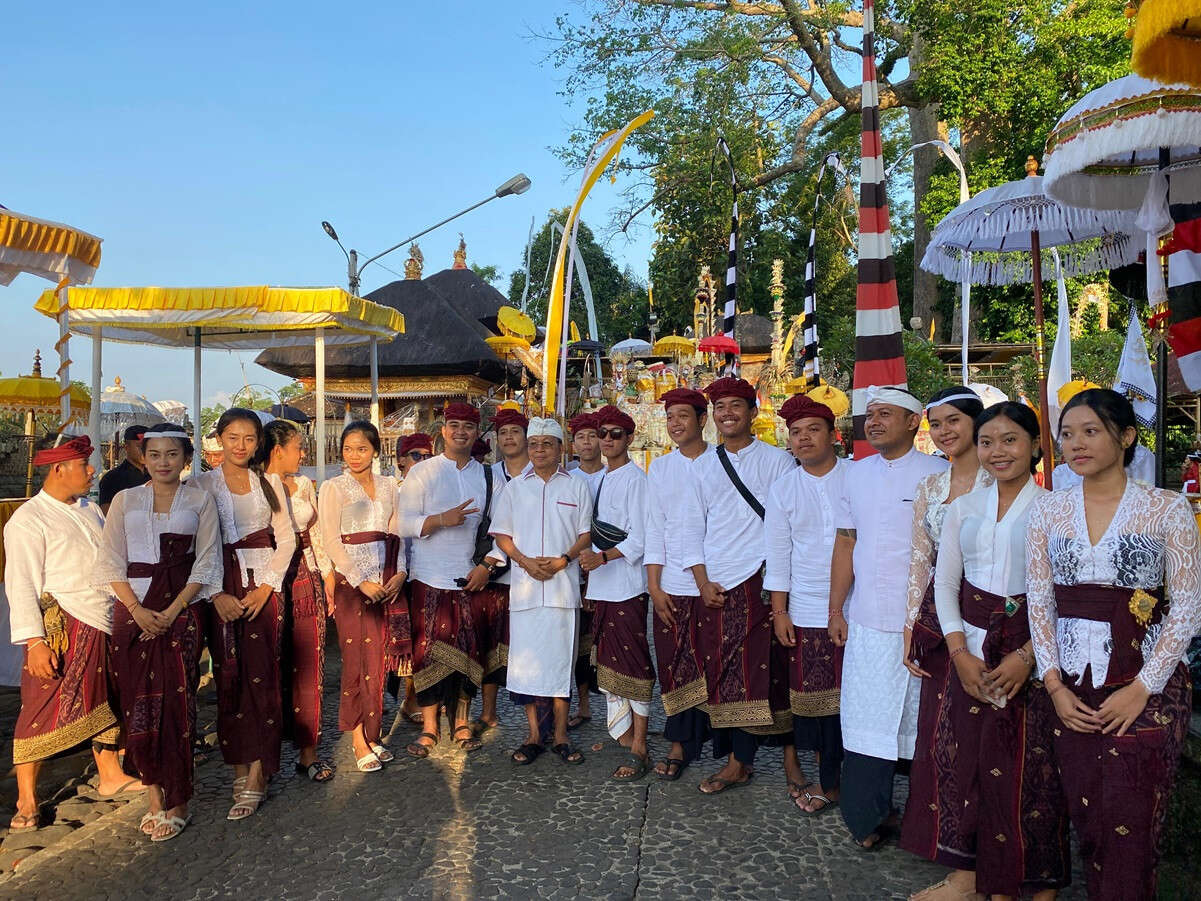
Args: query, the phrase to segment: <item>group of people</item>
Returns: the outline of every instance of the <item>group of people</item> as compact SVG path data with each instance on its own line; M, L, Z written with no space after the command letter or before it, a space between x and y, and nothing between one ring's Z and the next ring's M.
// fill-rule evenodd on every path
M199 651L208 646L217 687L219 748L234 774L231 821L256 813L288 737L298 749L298 771L321 783L335 774L319 753L326 617L333 614L342 662L338 727L351 735L357 770L374 774L395 757L382 742L383 695L389 683L420 732L405 752L424 759L440 741L444 713L456 748L471 753L496 723L500 687L527 711L528 735L510 758L527 767L548 750L569 766L585 762L569 733L591 718L590 691L604 695L607 730L623 749L613 780L678 779L708 743L723 765L697 786L706 795L732 790L753 780L758 749L782 746L789 798L802 816L840 811L856 848L872 852L898 833L901 847L952 868L948 878L918 894L924 899L1051 897L1070 880L1068 825L1076 827L1090 898L1150 897L1154 888L1158 838L1188 720L1191 687L1182 660L1201 623L1197 525L1185 500L1127 475L1139 441L1131 404L1114 391L1087 389L1065 405L1057 438L1076 483L1049 493L1033 479L1041 450L1037 416L1012 401L986 408L969 388L949 388L924 403L901 387L869 388L864 431L876 454L853 463L841 458L833 411L802 394L783 403L789 452L752 437L758 394L745 380L725 376L701 391L677 387L660 399L674 449L642 471L628 455L636 423L614 405L561 423L503 408L492 418L500 460L480 462L480 410L466 402L446 405L439 454L428 434L400 439L400 482L373 472L381 437L370 423L351 422L340 438L345 471L316 490L300 473L301 437L294 425L233 408L217 422L223 463L180 483L193 451L187 436L169 424L148 429L137 443L150 481L115 494L105 517L86 498L93 474L85 437L38 452L45 487L13 516L4 534L14 641L27 647L15 751L21 797L14 828L37 828L37 762L90 738L105 786L119 780L117 741L124 743L124 772L148 787L149 811L138 827L155 842L173 838L188 824ZM666 718L667 754L652 760L647 730L656 678ZM941 456L921 454L913 443L924 415ZM903 819L892 800L897 770L910 775ZM818 771L805 774L797 750L814 752ZM702 435L710 418L722 441L711 446Z

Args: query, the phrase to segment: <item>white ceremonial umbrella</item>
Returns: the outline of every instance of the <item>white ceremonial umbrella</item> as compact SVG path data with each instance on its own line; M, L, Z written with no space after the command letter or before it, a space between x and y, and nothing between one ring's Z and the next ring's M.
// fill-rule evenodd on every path
M652 345L647 341L640 339L628 338L617 343L610 348L610 352L623 353L633 356L646 355L652 353Z

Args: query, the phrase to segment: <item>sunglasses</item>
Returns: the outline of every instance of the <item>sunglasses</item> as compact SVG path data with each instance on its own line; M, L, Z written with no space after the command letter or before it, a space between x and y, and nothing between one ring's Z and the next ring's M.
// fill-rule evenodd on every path
M607 438L616 440L625 437L626 431L620 428L600 428L598 432L599 437L603 439Z
M407 454L408 457L415 462L419 462L431 458L432 454L427 452L413 451Z

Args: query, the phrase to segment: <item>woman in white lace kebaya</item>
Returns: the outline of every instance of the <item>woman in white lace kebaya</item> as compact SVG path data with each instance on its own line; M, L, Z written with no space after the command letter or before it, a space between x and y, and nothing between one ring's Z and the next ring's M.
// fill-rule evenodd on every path
M980 465L974 441L974 420L984 409L981 399L968 387L956 386L934 393L925 409L932 441L951 461L951 468L924 478L918 485L913 501L912 552L908 574L905 637L905 664L912 674L922 677L915 750L910 773L910 792L903 819L899 847L958 871L920 896L936 900L942 891L952 898L974 889L974 855L957 834L962 805L953 780L953 762L945 755L949 725L947 685L952 671L935 608L933 580L943 521L951 502L992 480Z
M1159 836L1189 718L1191 688L1183 661L1201 614L1198 526L1184 497L1137 483L1125 474L1137 440L1134 412L1125 397L1106 389L1090 389L1076 395L1063 409L1059 437L1064 457L1084 484L1047 495L1034 504L1027 541L1028 607L1037 665L1059 718L1055 747L1070 816L1078 835L1090 899L1154 898Z
M283 585L296 545L283 487L278 477L264 475L250 464L263 441L262 420L251 410L233 407L220 416L216 430L224 454L219 468L197 475L188 482L207 491L215 500L221 526L224 574L222 591L215 595L209 619L208 641L218 693L218 737L224 761L234 767L233 804L227 816L232 821L252 816L265 796L268 779L279 769L283 721L281 693L280 652L284 616Z
M189 823L188 805L193 793L193 750L195 735L198 670L208 598L222 590L221 532L213 498L201 489L180 483L180 473L192 456L192 444L180 427L165 423L148 429L140 444L151 481L117 493L109 509L93 576L93 583L114 595L112 639L108 648L118 686L119 714L124 726L126 773L139 776L148 788L149 811L140 821L139 830L156 842L174 839Z
M321 541L334 569L325 577L326 592L333 597L342 663L339 728L352 734L357 769L366 773L381 771L382 765L395 757L380 741L387 656L402 657L411 655L407 604L397 597L405 579L397 526L395 481L373 473L373 463L381 448L378 431L371 423L358 421L346 425L341 438L341 452L348 471L321 484L318 513Z
M333 570L323 548L319 528L315 528L317 516L317 497L312 481L298 473L304 454L301 434L295 424L278 418L264 426L265 440L257 458L268 474L279 478L284 487L297 545L285 581L286 616L281 665L285 725L298 754L296 771L315 782L326 782L333 778L333 768L317 756L321 725L327 610L323 576Z
M950 743L941 756L952 761L955 790L961 805L956 822L963 844L975 853L975 891L999 901L1033 893L1035 901L1051 901L1071 879L1067 811L1053 753L1054 709L1041 683L1030 678L1035 663L1025 602L1025 541L1031 505L1047 492L1032 479L1039 455L1039 422L1031 408L1013 401L992 406L975 420L979 459L995 481L953 502L945 519L934 583L938 615L955 672L949 680Z

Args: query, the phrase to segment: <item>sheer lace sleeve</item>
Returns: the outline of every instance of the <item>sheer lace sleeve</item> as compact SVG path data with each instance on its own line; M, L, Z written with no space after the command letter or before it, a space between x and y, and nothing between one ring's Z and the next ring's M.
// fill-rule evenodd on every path
M195 550L195 560L188 578L189 583L199 583L202 587L192 602L208 599L223 591L223 572L222 543L219 517L214 499L207 492L197 491L199 498L198 525L194 540Z
M322 542L334 570L343 575L349 584L356 588L365 578L346 552L341 539L341 517L344 498L341 488L336 479L326 481L321 487L318 508L318 524L322 533Z
M1165 597L1170 603L1169 611L1162 623L1160 634L1137 677L1151 693L1161 693L1178 663L1185 658L1191 640L1201 627L1201 582L1198 575L1198 567L1201 562L1201 542L1196 521L1186 498L1164 492L1167 503L1161 514L1164 539L1164 581Z
M333 565L325 549L325 541L318 517L319 508L316 489L312 481L305 478L301 489L305 491L314 511L314 520L310 525L309 534L313 553L319 570L322 576L328 576L333 570Z
M1030 515L1026 541L1027 597L1027 610L1039 677L1044 679L1051 670L1059 671L1060 663L1057 640L1057 612L1054 599L1053 576L1049 551L1050 528L1048 522L1047 511L1050 503L1061 493L1057 492L1035 501Z
M912 534L912 549L908 577L907 594L906 627L911 629L917 619L923 597L930 584L933 573L936 548L924 525L929 506L931 490L938 480L939 474L933 474L922 479L915 494L913 509Z
M276 591L282 593L284 580L296 548L295 533L287 501L287 492L278 476L270 474L263 477L268 481L279 502L280 510L272 513L270 525L277 545L265 572L260 579L256 572L256 578L259 584L269 584Z
M123 491L115 495L106 515L101 544L97 554L91 580L93 587L111 595L113 583L127 582L128 549L126 532L125 513L126 499L131 492Z

